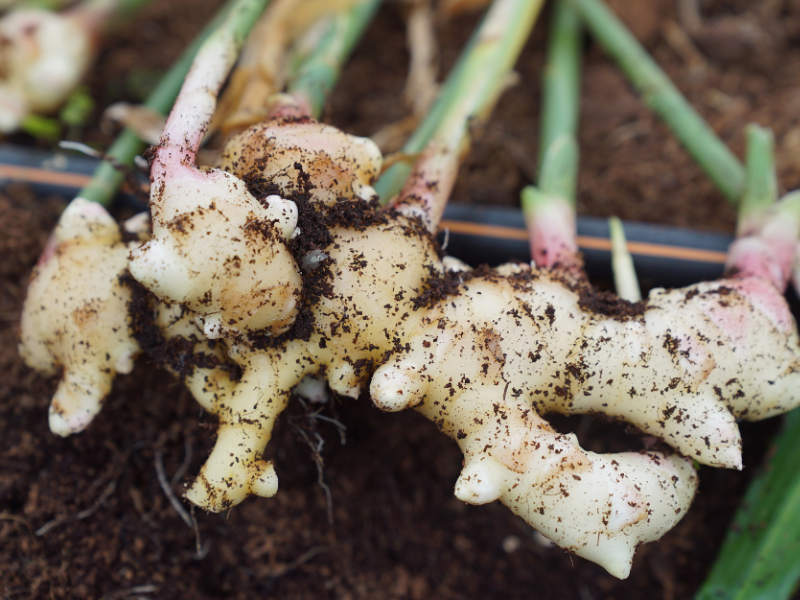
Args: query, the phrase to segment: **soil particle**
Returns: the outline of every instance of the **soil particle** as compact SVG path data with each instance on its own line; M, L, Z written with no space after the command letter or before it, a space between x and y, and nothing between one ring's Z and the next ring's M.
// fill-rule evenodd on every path
M416 310L423 308L430 308L447 297L458 293L465 279L463 271L446 271L442 274L429 266L429 275L423 283L422 292L416 297L411 300L413 308Z
M581 285L579 288L579 306L584 310L593 313L611 317L617 320L624 321L637 318L644 314L646 307L645 302L632 302L625 300L610 292L602 290L598 290L590 286L585 286Z
M195 368L214 368L219 367L226 370L234 380L242 376L239 368L233 361L223 360L214 354L196 349L201 340L206 342L213 349L216 342L213 340L202 340L195 336L188 337L178 336L166 339L155 321L156 297L142 286L127 273L120 280L131 290L131 300L129 304L129 323L133 335L150 364L161 368L169 367L182 379L192 374Z

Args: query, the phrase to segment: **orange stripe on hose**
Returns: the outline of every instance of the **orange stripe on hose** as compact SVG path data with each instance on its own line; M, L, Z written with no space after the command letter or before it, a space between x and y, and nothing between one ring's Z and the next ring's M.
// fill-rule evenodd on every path
M726 253L718 251L633 241L627 243L629 251L633 254L670 258L682 260L724 264L726 259ZM443 220L440 226L454 232L464 234L527 241L528 237L527 231L521 228L448 220ZM580 248L610 251L611 243L609 239L590 236L578 236L577 238Z
M87 175L53 171L45 169L28 167L23 167L12 165L0 164L0 178L18 180L35 183L58 185L81 188L89 182L91 177Z

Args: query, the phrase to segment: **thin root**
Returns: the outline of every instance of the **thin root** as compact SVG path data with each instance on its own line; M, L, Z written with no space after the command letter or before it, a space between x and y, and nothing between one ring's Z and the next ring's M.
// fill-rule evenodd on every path
M37 537L45 536L51 530L63 524L70 522L83 520L91 516L98 511L109 497L114 493L116 486L116 478L107 484L101 495L95 501L92 505L74 515L59 517L45 523L34 532Z
M188 527L192 527L192 519L175 494L170 484L167 480L163 463L163 454L160 449L155 450L154 460L155 468L159 484L171 505Z

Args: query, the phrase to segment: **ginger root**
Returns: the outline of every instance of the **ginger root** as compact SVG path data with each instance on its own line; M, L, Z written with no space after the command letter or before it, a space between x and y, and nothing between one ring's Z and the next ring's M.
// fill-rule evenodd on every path
M0 72L4 73L0 81L0 132L9 133L17 129L24 118L32 113L46 113L54 110L62 104L84 76L93 59L94 45L92 34L83 24L77 14L59 14L37 9L18 9L7 14L0 21L0 38L4 39L0 51Z
M133 359L139 348L131 333L128 322L129 290L118 281L127 269L128 248L121 240L119 228L110 215L98 204L77 197L64 211L32 275L21 319L20 353L28 365L48 375L54 375L61 369L61 379L50 406L50 428L54 433L65 436L84 429L100 409L102 401L110 390L115 373L129 373L133 367Z
M313 318L312 331L268 342L228 338L229 354L244 372L241 381L215 386L212 411L220 417L220 434L211 456L186 496L193 502L212 511L224 510L250 494L269 495L275 484L273 466L261 458L275 420L288 401L292 387L308 375L323 374L334 392L356 398L368 384L373 401L385 411L414 407L457 441L465 454L465 469L455 488L461 500L479 503L499 499L559 544L603 565L616 576L625 576L636 544L659 537L683 515L693 495L697 479L687 460L655 453L594 454L580 449L574 437L557 434L538 415L546 412L601 413L630 422L704 464L741 467L740 437L734 418L759 419L796 406L799 358L797 332L777 288L757 278L735 278L671 291L655 290L644 304L611 302L581 282L519 264L478 271L446 271L422 220L391 210L380 210L352 195L332 204L327 191L308 186L303 192L311 199L304 219L325 223L330 241L316 250L326 256L315 278L328 286L322 294L305 301ZM236 162L237 173L257 186L263 155ZM306 169L307 155L286 149L282 160ZM281 122L259 126L277 131Z
M314 177L284 178L269 169L276 146L251 140L295 137L297 121L277 119L244 132L224 154L238 177L222 171L194 169L167 152L161 181L152 195L153 237L131 252L130 270L142 285L165 303L153 306L153 324L170 336L187 336L195 348L236 364L242 377L232 378L230 369L199 363L182 374L197 400L220 420L216 445L185 497L211 512L226 510L251 494L269 497L278 491L275 464L263 457L273 427L296 385L309 376L324 377L333 391L354 398L368 389L375 405L390 412L414 407L456 441L466 457L454 491L461 500L480 505L497 499L558 544L601 565L617 577L626 577L637 544L659 538L686 513L698 481L688 459L656 452L594 453L582 449L574 435L557 434L541 416L548 412L599 413L627 421L705 464L741 468L741 450L736 418L759 419L790 409L799 403L800 346L795 325L775 282L746 274L673 291L653 290L646 302L632 304L596 293L583 281L556 270L517 265L471 270L441 257L427 221L401 202L400 209L384 209L363 198L373 166L361 172L350 160L364 154L365 142L309 120L301 124L313 142L310 150L288 142L280 146L281 164ZM292 311L240 309L242 300L225 307L226 289L259 305L287 282L294 289ZM324 183L326 163L341 183L334 198ZM256 202L251 190L278 187L276 199ZM246 253L257 267L230 268L230 257ZM274 207L285 207L297 197L298 216L287 217ZM270 233L251 235L253 220L261 219ZM219 307L234 308L209 326ZM288 242L296 218L301 233ZM220 338L211 351L201 339ZM311 164L324 151L329 162Z

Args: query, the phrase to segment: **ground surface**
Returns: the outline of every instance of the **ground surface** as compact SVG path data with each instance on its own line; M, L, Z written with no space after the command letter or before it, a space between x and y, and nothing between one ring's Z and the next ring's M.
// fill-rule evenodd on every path
M131 376L121 377L102 414L86 433L62 440L47 430L46 409L55 384L24 368L16 354L18 319L27 276L57 216L59 200L33 197L24 187L10 187L0 195L0 437L0 593L3 598L224 598L688 598L702 580L750 475L703 468L699 495L686 518L664 540L639 549L630 579L620 583L595 566L544 544L502 506L468 507L451 496L462 458L455 445L417 414L382 415L365 401L336 400L322 414L346 425L345 445L331 423L313 417L297 401L284 416L270 448L281 478L281 492L272 500L250 500L223 516L198 514L196 532L182 521L157 482L160 465L176 491L196 472L213 441L214 425L177 383L143 359ZM692 2L618 0L613 3L703 115L738 153L742 148L742 126L751 119L775 128L782 188L800 185L796 151L800 141L800 123L793 109L800 98L800 49L792 41L800 29L800 6L795 2L701 2L703 22L693 27L674 7ZM581 213L687 225L700 229L731 230L734 213L655 118L649 115L602 52L591 46L586 54L581 131ZM519 188L534 177L539 79L546 19L541 21L518 66L522 82L507 93L464 168L455 198L462 202L514 204ZM326 120L367 135L407 114L401 96L406 56L399 3L388 1L348 67L327 109ZM216 2L156 2L138 21L120 30L89 83L100 104L131 96L169 62L209 16ZM636 448L645 442L608 424L576 419L583 442L594 449ZM443 68L452 63L476 18L465 16L440 26ZM745 465L757 465L779 423L744 425ZM332 522L312 451L305 439L323 439L324 481L330 490ZM78 134L101 144L109 135L95 127Z

